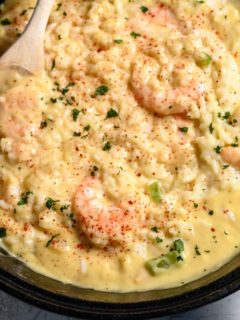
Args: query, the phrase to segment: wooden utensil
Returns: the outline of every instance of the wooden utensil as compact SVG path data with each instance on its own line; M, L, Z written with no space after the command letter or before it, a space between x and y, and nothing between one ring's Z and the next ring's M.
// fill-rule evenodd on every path
M44 37L48 20L55 0L38 0L38 1L32 16L25 30L18 40L12 45L0 59L0 68L4 68L17 69L21 72L25 72L32 74L37 74L44 69Z

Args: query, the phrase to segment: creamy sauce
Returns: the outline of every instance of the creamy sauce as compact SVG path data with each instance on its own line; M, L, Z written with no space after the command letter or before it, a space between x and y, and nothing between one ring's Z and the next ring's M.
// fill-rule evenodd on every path
M124 1L83 1L63 1L54 7L47 30L45 43L46 69L41 77L24 77L13 71L0 70L0 237L2 246L37 272L66 283L98 290L123 292L147 290L179 286L201 277L217 269L240 252L240 214L239 205L240 183L240 125L239 121L240 79L238 50L240 45L240 16L235 4L229 1L208 1L201 3L194 1ZM0 6L0 45L3 51L8 41L22 31L31 14L34 1L9 1ZM154 268L154 258L158 258L158 266ZM176 261L169 258L175 255Z

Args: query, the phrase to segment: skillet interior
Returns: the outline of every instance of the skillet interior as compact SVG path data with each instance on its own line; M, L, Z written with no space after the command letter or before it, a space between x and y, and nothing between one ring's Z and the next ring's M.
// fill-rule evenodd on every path
M5 291L27 302L54 312L92 319L98 318L99 319L148 319L159 316L167 315L188 310L210 303L226 296L240 289L240 255L237 256L217 271L191 283L178 288L145 292L141 293L130 293L124 294L99 292L91 290L78 288L70 285L66 285L41 275L31 270L21 262L1 250L0 259L0 287Z

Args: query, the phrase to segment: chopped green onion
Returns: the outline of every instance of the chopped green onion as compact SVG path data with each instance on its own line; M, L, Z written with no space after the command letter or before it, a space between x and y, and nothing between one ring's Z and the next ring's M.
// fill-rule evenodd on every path
M212 59L210 55L204 52L202 52L199 57L198 56L197 62L200 67L207 67L212 61Z
M179 256L178 252L174 251L172 251L161 257L155 258L147 262L146 262L145 266L149 273L153 275L157 275L169 268L173 265L177 263L182 260L181 256Z
M161 203L161 197L159 189L158 182L156 181L154 182L149 185L148 186L148 191L152 200L156 203L158 204Z

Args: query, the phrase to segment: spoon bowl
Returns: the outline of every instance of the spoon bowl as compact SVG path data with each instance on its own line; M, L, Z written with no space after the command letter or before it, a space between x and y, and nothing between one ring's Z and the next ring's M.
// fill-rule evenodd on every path
M0 59L0 68L5 69L16 69L20 72L24 74L37 74L41 73L44 69L44 37L48 21L55 0L38 0L35 9L31 18L24 32L19 38L5 53Z

